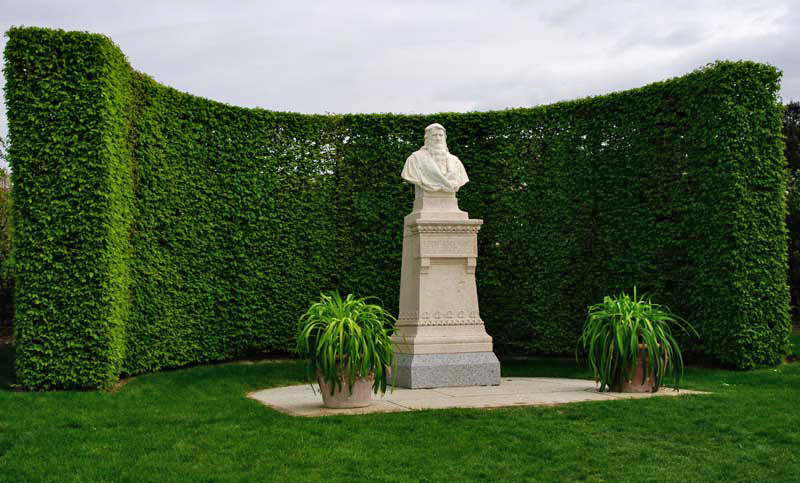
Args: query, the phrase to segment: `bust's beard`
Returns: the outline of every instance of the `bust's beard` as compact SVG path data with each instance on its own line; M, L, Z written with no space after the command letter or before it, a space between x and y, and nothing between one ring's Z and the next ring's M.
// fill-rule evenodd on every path
M434 160L442 166L446 166L447 156L449 152L446 146L433 148L432 146L427 146L426 148L431 155Z

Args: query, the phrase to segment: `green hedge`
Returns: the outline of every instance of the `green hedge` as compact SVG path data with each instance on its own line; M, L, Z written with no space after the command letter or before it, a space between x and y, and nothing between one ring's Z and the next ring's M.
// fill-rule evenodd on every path
M18 381L31 388L75 387L106 387L118 379L125 357L125 324L129 317L131 188L131 145L129 141L130 81L129 67L122 53L104 36L37 29L11 29L5 53L6 100L9 117L9 156L12 168L15 270L16 336L17 341L16 362Z
M107 387L117 376L258 353L288 351L297 317L320 290L332 288L379 296L390 310L397 311L403 217L410 209L414 192L398 176L406 156L421 145L424 126L435 121L447 126L450 149L463 160L472 181L458 193L462 208L486 222L479 236L478 286L483 318L500 354L573 354L586 307L608 293L639 287L694 323L701 339L683 341L688 351L740 369L779 363L786 350L789 327L781 111L776 95L780 75L773 67L747 62L719 62L683 77L616 94L527 109L465 114L316 116L238 108L180 93L132 70L109 39L97 35L29 28L12 28L6 50L6 90L14 181L15 255L18 268L16 333L18 338L17 370L20 382L30 388Z
M800 178L800 102L796 101L784 106L783 126L785 139L785 156L788 168L787 211L786 223L789 236L789 249L788 253L789 265L789 283L791 295L792 321L796 326L800 324Z
M10 254L12 228L10 222L11 197L9 192L10 186L10 177L5 169L0 168L0 294L0 337L9 336L14 313L13 304L13 291L14 279L12 274ZM5 159L4 143L0 137L0 159Z

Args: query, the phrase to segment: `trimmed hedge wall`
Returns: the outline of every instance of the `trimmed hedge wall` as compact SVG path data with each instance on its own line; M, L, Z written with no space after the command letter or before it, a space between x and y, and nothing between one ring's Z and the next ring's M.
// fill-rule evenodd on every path
M15 322L17 374L19 382L30 388L77 387L107 387L118 379L125 357L124 327L129 315L129 228L131 216L131 146L127 139L130 130L126 114L130 108L129 68L123 54L104 36L37 29L11 29L5 53L6 100L9 117L9 157L12 165L14 234L16 318Z
M11 268L12 262L10 258L11 238L10 210L11 206L10 183L10 177L5 169L0 168L0 338L11 334L14 311L13 306L13 293L14 279ZM0 137L0 158L5 159L4 141Z
M778 92L779 73L773 67L747 62L720 62L679 78L620 93L528 109L462 114L316 116L238 108L180 93L132 70L110 40L100 35L15 27L6 48L6 91L14 182L15 252L17 271L17 371L20 382L30 388L107 387L120 375L266 352L285 352L291 346L295 321L318 291L331 288L378 296L395 313L398 304L403 216L410 210L414 192L398 176L406 156L421 145L424 126L434 121L446 125L450 149L463 160L472 181L459 192L461 208L486 221L479 236L478 287L483 317L500 353L573 354L587 305L607 294L637 287L691 321L702 337L683 341L687 351L736 368L750 368L779 363L787 348L789 327L784 194L786 186Z
M786 224L789 235L788 245L789 273L789 283L791 295L790 304L792 311L792 321L796 327L800 324L800 101L795 101L784 106L783 126L785 139L785 156L788 167L787 212Z

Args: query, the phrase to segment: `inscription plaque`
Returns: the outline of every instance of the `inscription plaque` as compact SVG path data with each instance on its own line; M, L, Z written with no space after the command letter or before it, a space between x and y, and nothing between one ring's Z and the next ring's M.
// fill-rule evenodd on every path
M427 235L420 238L420 257L477 257L475 235L453 236L445 236Z

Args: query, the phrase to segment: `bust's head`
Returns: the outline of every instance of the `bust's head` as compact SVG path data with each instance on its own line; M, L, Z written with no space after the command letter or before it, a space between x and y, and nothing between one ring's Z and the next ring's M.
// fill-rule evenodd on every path
M441 124L435 123L425 127L424 143L425 147L435 150L447 150L446 139L446 130Z

